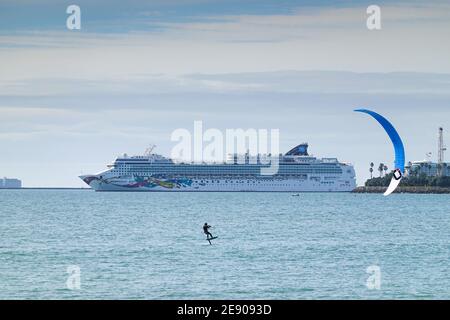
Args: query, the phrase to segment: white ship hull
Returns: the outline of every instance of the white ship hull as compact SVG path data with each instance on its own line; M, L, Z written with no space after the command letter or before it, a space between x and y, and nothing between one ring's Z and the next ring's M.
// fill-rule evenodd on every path
M154 192L350 192L356 188L356 184L350 180L337 180L326 183L317 181L290 179L256 179L244 180L240 179L234 180L227 179L201 180L193 180L189 184L175 183L158 180L161 182L150 185L136 185L133 180L124 179L103 180L94 180L89 184L95 191ZM82 179L90 176L83 176Z

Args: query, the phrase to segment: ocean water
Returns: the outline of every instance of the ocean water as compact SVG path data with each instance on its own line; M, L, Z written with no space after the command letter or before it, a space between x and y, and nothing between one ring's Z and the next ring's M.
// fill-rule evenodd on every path
M382 195L308 193L295 197L288 193L101 193L79 190L0 190L0 299L392 299L450 299L450 195L394 195L385 199ZM204 221L214 226L211 232L219 237L210 246L202 232ZM70 289L66 283L73 278L80 280L78 289ZM80 269L79 277L67 272L71 265Z

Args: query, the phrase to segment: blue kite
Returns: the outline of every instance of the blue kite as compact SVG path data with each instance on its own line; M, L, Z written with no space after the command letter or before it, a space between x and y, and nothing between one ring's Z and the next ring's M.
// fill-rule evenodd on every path
M379 114L373 111L365 109L358 109L354 112L359 112L368 114L378 121L385 130L389 136L391 140L394 147L395 153L395 169L393 177L389 186L387 190L384 195L387 196L393 193L397 188L403 176L405 168L405 152L403 143L398 133L391 123L385 118Z

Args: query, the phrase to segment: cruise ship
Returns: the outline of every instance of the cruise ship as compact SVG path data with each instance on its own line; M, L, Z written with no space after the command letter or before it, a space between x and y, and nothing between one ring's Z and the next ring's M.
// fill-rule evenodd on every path
M262 174L261 169L270 165L261 160L263 156L237 155L229 155L226 162L220 163L190 163L178 162L155 153L150 152L143 156L129 156L125 155L118 157L108 170L92 175L83 175L79 177L96 191L159 191L178 192L189 191L200 192L204 191L221 192L349 192L356 188L355 171L351 164L341 163L335 158L327 158L319 159L308 154L308 143L302 143L283 155L278 155L278 166L276 174L270 175Z

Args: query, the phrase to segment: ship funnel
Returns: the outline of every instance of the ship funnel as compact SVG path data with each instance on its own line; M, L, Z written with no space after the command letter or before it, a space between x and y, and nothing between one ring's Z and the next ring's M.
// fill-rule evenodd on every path
M299 145L292 149L284 155L289 156L308 156L308 143L303 143Z

